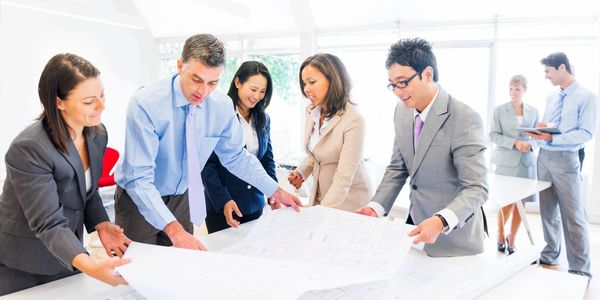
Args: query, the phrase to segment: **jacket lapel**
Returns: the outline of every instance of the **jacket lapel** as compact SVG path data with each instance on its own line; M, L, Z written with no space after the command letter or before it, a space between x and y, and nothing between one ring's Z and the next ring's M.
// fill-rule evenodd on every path
M101 147L96 141L96 134L92 133L87 136L86 140L88 151L89 160L91 173L92 183L92 187L91 191L94 191L97 187L98 181L94 179L100 178L102 166L104 151ZM85 187L84 192L85 194Z
M534 119L535 115L535 112L533 108L529 106L524 104L524 117L526 125L531 127L535 127L536 124L535 123L536 120Z
M331 131L341 120L341 118L339 114L337 114L334 116L329 120L326 128L322 135L320 136L319 140L315 146L315 151L323 142L326 137Z
M260 161L264 155L264 154L266 151L266 146L267 142L264 138L266 133L265 134L265 129L258 129L260 130L256 130L257 134L258 148L257 157Z
M448 105L449 97L445 91L440 87L438 95L426 118L416 150L414 160L413 167L410 174L411 178L415 174L423 160L430 146L437 134L439 130L449 116L448 111ZM414 120L412 120L413 125L414 127ZM413 126L408 128L414 128Z
M75 146L70 138L68 138L68 146L67 144L68 153L60 152L63 157L67 160L74 170L77 177L81 198L84 203L85 195L85 177L82 163L77 150Z

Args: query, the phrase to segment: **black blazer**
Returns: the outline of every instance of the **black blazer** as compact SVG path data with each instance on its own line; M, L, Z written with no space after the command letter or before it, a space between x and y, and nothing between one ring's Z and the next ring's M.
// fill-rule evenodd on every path
M85 132L92 178L92 188L88 194L85 190L85 177L82 163L75 147L70 138L68 144L68 154L59 151L51 142L41 121L37 121L19 134L10 145L5 158L7 175L0 199L0 263L10 267L36 274L52 275L68 269L73 270L71 263L75 256L86 251L82 243L84 222L89 233L98 223L109 220L98 192L97 183L101 173L102 162L107 142L106 130L100 131L86 127Z
M202 172L202 177L205 188L205 194L207 211L214 213L222 213L225 204L230 200L234 199L243 215L254 213L263 209L265 203L263 194L255 187L240 179L231 173L221 164L217 155L213 152L207 162ZM267 113L265 128L257 130L257 134L259 147L257 157L265 170L270 177L277 181L275 170L275 165L270 137L270 118Z

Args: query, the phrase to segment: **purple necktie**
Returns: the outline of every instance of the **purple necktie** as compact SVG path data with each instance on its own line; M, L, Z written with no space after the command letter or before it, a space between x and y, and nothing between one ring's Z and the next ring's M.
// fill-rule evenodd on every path
M199 164L196 140L196 135L195 118L197 105L188 105L188 115L186 119L186 146L188 169L188 194L190 213L190 220L199 227L204 222L206 215L206 206L204 192L204 188L201 176L201 169Z
M421 119L420 116L421 115L417 115L415 119L413 142L414 142L413 147L413 149L416 153L416 150L420 137L424 123Z

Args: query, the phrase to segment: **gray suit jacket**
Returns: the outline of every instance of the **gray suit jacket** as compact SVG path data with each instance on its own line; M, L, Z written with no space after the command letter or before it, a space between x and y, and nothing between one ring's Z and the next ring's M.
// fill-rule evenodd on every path
M539 117L538 111L534 108L526 104L523 105L523 124L518 124L515 112L511 102L496 107L494 111L494 118L489 135L491 141L497 145L492 157L492 162L498 166L511 167L517 167L522 158L525 166L535 166L536 162L536 158L533 151L526 153L522 153L514 149L514 144L517 139L527 141L532 141L531 139L515 128L517 127L534 127L538 121ZM537 144L534 142L530 142L533 148Z
M485 147L482 121L478 114L469 107L453 98L440 87L438 95L427 116L416 151L413 150L414 111L398 103L395 113L395 136L393 156L373 199L384 207L388 213L409 176L411 211L413 220L416 225L446 207L456 214L459 221L456 227L447 235L441 233L434 244L426 244L424 249L429 256L451 256L470 255L483 252L484 228L481 207L488 197L487 172L484 156Z
M0 199L0 263L12 268L16 268L30 273L47 275L56 274L67 269L73 270L71 263L75 256L86 251L82 243L84 222L89 233L94 230L96 224L109 220L97 190L97 183L101 173L102 161L107 142L106 133L89 128L85 128L93 186L88 194L85 190L85 180L83 166L74 144L69 139L68 154L61 152L54 147L44 129L41 121L37 121L19 134L12 142L5 157L7 175Z

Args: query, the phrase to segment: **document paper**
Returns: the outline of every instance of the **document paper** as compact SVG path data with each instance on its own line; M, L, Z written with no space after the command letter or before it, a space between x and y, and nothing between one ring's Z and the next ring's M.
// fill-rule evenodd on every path
M204 252L192 250L132 243L124 256L132 258L131 263L118 268L118 272L143 296L150 299L296 299L307 291L329 289L364 282L388 279L398 271L410 248L411 240L407 235L407 225L323 207L310 207L297 213L290 209L282 209L266 215L258 220L245 240L227 249L226 253Z

